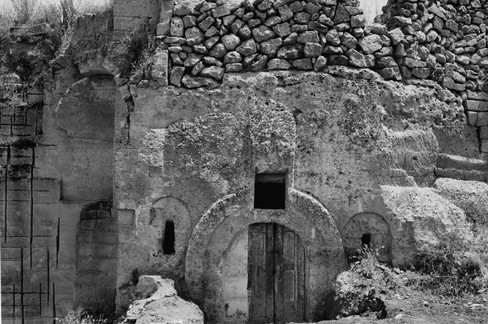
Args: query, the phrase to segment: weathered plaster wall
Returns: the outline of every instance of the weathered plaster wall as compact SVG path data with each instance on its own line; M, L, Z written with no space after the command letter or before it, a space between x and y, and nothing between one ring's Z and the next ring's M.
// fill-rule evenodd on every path
M222 321L225 317L225 305L231 288L223 284L230 254L236 241L252 222L278 222L297 232L304 242L310 262L310 300L309 319L322 318L321 303L337 274L343 269L345 260L342 239L360 240L360 237L341 235L351 218L360 213L375 213L382 218L388 232L395 214L384 202L380 185L430 186L435 178L434 168L439 150L436 136L432 130L449 137L462 139L464 130L462 108L453 96L439 88L433 89L382 81L377 74L364 70L335 69L331 73L275 72L226 76L221 87L213 90L187 90L170 86L157 89L131 87L135 108L130 114L130 136L126 136L126 113L117 114L116 126L115 195L118 212L129 220L119 230L120 239L117 286L119 290L118 303L122 310L128 299L126 286L135 270L139 273L162 273L175 279L179 287L201 306L209 321ZM253 209L254 179L255 172L287 172L288 198L285 212L262 212ZM155 203L162 207L176 200L190 220L175 226L184 239L177 241L175 256L165 256L157 253L158 227L151 226L151 211ZM320 205L315 211L296 204L296 194ZM174 268L171 258L177 259L186 254L186 264ZM385 260L397 252L394 245L386 248ZM125 113L126 105L119 100L116 111ZM238 298L235 305L243 305L244 299ZM236 275L237 282L242 282L243 278ZM348 242L348 246L355 246L357 242ZM320 245L323 252L314 249ZM242 291L235 296L245 296Z

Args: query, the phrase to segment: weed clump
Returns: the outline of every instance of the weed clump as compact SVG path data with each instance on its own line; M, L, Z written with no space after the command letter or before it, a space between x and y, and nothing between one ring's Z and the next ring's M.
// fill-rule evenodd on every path
M65 324L107 324L113 322L101 315L96 317L85 310L79 307L76 311L70 311L66 316L56 319L56 323Z
M371 315L379 319L385 318L387 314L384 299L394 287L395 283L392 275L387 267L381 264L378 260L376 252L366 246L349 257L350 269L340 274L334 284L334 289L332 293L328 295L325 302L328 306L324 317L328 319L333 319L355 315Z
M418 255L414 266L415 270L421 274L420 278L410 280L407 284L415 286L423 290L430 290L432 293L448 297L459 296L468 293L474 293L488 285L487 270L488 252L486 252L486 248L488 241L486 237L488 229L478 234L472 242L465 242L454 238L450 238L441 242L433 248L421 250Z

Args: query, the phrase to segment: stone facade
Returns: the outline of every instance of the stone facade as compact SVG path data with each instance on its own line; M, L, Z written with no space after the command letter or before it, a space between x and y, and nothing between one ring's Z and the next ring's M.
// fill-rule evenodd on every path
M356 1L192 1L116 0L113 14L82 17L44 81L44 96L36 96L42 109L29 109L23 131L30 136L32 146L20 146L18 135L2 125L3 135L13 140L2 146L2 165L5 172L2 229L2 285L7 294L2 294L4 320L23 317L46 322L78 305L93 311L124 313L132 300L139 275L157 275L174 280L178 293L199 305L209 323L239 323L252 317L251 256L257 249L252 240L252 225L274 223L294 235L295 247L303 247L303 293L306 301L301 321L321 320L327 317L326 299L337 276L347 267L346 254L367 245L377 251L381 260L401 267L411 264L420 248L432 246L449 234L470 238L465 209L472 205L455 197L450 180L487 181L485 115L488 111L485 81L488 55L486 51L486 5L484 1L392 2L384 9L383 23L367 26ZM261 177L280 190L282 206L264 209L255 202L276 199L260 191ZM20 299L19 284L22 290L40 289L36 298ZM478 196L485 197L486 186L469 184L476 188Z

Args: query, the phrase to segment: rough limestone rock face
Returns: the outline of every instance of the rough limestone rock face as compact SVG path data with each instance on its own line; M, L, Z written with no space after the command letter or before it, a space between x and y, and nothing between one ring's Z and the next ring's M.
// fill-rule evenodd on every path
M126 317L126 322L130 323L145 324L153 323L164 324L171 324L175 323L182 324L204 324L202 311L195 304L186 301L177 296L174 286L174 281L170 279L164 279L158 276L140 276L138 284L136 288L136 292L145 298L134 302L129 308Z
M382 193L385 203L391 210L394 216L390 223L392 236L392 262L394 266L399 266L412 264L415 260L415 256L420 250L429 248L435 246L443 240L449 237L453 237L469 240L471 233L468 222L467 224L465 212L441 196L433 188L419 188L415 187L409 188L403 187L381 186Z
M466 181L447 178L440 178L435 181L434 187L439 190L440 195L451 202L455 205L464 210L467 219L475 224L488 224L488 219L486 212L488 209L488 185L485 183L477 181Z

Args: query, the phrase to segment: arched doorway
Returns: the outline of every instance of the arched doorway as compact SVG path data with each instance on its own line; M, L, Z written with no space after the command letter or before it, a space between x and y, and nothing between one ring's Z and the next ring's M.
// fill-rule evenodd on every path
M328 305L326 297L332 290L332 286L338 273L345 270L347 266L341 237L332 217L323 205L310 196L289 187L288 192L288 204L285 210L277 209L254 209L252 197L247 191L231 194L215 202L200 219L194 228L190 239L186 256L185 271L185 280L189 294L197 303L205 314L207 323L241 323L249 321L249 305L250 299L248 286L249 230L251 225L260 223L278 224L295 233L300 239L300 244L305 250L306 285L304 306L305 312L304 320L294 322L318 321L324 319Z
M305 321L306 289L306 261L305 250L299 236L293 231L282 225L274 223L258 223L249 225L248 254L249 323L277 323L300 322Z

